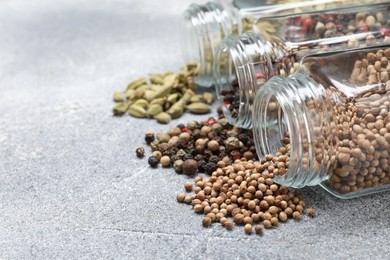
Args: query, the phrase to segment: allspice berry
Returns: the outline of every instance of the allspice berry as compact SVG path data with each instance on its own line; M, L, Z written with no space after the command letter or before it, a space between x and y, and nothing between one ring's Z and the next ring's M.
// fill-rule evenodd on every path
M135 153L136 151L136 156L140 158L144 157L145 151L146 150L142 147L137 147Z
M185 160L182 166L182 171L183 173L188 175L192 175L196 173L198 169L198 164L196 160L192 159L189 159Z

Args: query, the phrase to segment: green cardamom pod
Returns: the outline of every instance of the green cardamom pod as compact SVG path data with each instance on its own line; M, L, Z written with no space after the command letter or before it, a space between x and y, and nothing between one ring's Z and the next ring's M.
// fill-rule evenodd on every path
M188 71L190 71L198 67L198 66L196 62L188 62L186 66Z
M113 98L114 102L123 102L123 96L122 92L118 91L115 91L113 95Z
M210 112L211 110L210 106L204 103L198 102L190 104L186 107L191 113L198 114L205 114Z
M190 103L194 103L199 102L205 103L206 101L203 97L202 95L194 95L196 96L192 96L189 101Z
M214 95L210 92L204 92L203 94L203 98L206 100L207 104L212 104L212 103L214 99Z
M147 115L151 117L153 117L162 112L163 110L161 105L157 104L152 104L152 106L151 104L147 110Z
M142 106L136 105L134 104L133 106L132 104L128 110L128 114L134 117L141 118L145 118L146 116L146 111Z
M153 74L150 76L150 80L152 84L157 84L162 85L164 82L164 78L159 74Z
M147 100L143 99L139 99L135 101L134 104L135 105L137 105L143 107L145 109L149 106L149 102Z
M161 105L162 106L165 102L164 98L157 98L155 99L154 99L150 101L150 105L157 104Z
M128 104L121 102L119 103L118 103L114 106L113 110L113 114L116 116L122 115L126 112L128 108Z
M141 77L141 78L135 80L129 83L127 87L127 91L129 89L137 89L139 86L147 84L147 79L145 77Z
M184 107L181 101L178 101L178 102L172 105L167 111L167 112L172 118L176 118L180 117L183 113L184 111Z
M135 90L131 89L128 89L127 91L126 89L125 96L127 100L131 100L134 99L135 95Z
M155 118L154 119L158 120L156 121L163 124L168 124L170 122L171 118L171 117L168 113L164 112L162 112L153 117Z
M175 103L180 96L180 93L172 93L174 94L170 94L167 98L167 101L172 104Z

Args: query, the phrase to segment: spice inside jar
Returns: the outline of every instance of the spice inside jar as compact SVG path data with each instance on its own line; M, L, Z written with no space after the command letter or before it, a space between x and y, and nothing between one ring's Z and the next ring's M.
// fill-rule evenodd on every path
M300 72L287 77L276 77L270 80L256 96L254 104L254 135L256 147L259 156L277 151L281 147L288 151L289 157L284 161L289 166L287 171L279 174L275 181L287 186L300 187L319 184L338 197L349 198L390 189L390 168L388 164L390 157L390 83L389 79L390 67L388 63L390 56L390 45L386 48L372 47L353 51L309 56L303 59ZM276 103L276 113L274 106L270 109L270 103Z

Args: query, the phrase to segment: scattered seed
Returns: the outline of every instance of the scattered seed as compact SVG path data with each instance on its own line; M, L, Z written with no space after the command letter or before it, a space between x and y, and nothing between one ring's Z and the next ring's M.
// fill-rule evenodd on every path
M137 148L136 149L136 156L140 158L144 157L145 151L143 147L139 147Z

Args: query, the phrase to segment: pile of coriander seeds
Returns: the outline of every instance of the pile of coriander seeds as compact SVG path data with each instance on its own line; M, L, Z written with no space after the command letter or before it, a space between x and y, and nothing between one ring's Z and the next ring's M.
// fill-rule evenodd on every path
M390 157L389 151L390 145L390 82L389 78L390 68L389 62L390 56L390 48L386 49L380 49L375 52L369 52L360 59L355 62L354 67L349 80L351 85L357 88L366 89L352 99L349 99L346 103L334 107L338 116L339 128L344 130L338 133L339 145L337 159L338 163L334 172L329 182L329 186L343 194L363 190L388 184L390 184L390 169L389 165ZM372 86L368 90L367 86Z

